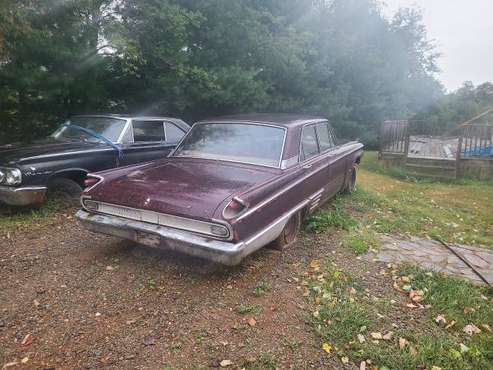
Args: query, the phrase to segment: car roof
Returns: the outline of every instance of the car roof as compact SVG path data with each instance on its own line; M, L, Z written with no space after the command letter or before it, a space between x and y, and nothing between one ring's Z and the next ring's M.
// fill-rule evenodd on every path
M75 115L71 117L102 117L126 119L143 120L164 120L175 123L181 126L185 125L185 126L189 127L190 125L184 121L178 118L169 117L161 116L144 116L140 115L120 114L86 114L82 115Z
M300 126L314 122L327 121L327 119L320 117L301 114L294 114L278 113L274 114L266 113L259 113L255 114L249 114L233 115L210 118L197 123L254 123L271 124L279 126L292 127Z

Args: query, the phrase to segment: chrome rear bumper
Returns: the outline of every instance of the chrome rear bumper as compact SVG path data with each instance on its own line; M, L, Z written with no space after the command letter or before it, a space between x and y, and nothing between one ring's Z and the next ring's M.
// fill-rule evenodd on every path
M39 204L44 201L47 189L46 187L22 187L18 188L5 186L0 186L0 202L13 206L26 206L30 205Z
M151 247L178 251L190 255L232 266L239 264L245 257L276 239L281 233L292 214L301 208L297 208L285 214L273 223L247 240L236 243L212 239L189 232L158 225L139 221L131 220L116 216L90 213L84 210L79 211L76 216L88 230L95 232L131 240Z

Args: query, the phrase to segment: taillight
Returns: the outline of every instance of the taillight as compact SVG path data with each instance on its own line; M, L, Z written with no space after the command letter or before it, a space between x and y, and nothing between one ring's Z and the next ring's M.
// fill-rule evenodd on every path
M100 177L96 177L94 176L88 175L84 181L84 185L86 189L88 189L95 186L96 185L102 180Z
M238 198L233 198L224 210L223 215L225 219L231 219L237 217L247 209L246 205L243 201Z

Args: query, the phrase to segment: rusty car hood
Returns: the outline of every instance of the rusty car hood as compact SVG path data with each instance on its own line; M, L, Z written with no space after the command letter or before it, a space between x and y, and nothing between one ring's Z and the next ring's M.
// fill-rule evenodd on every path
M112 176L111 170L102 174L106 180L87 193L95 199L107 203L121 205L138 209L143 209L186 217L208 220L212 218L216 209L227 199L257 184L264 183L275 176L279 170L234 163L199 159L171 158L170 159L151 163L143 166L130 167L124 171L117 170L118 176Z

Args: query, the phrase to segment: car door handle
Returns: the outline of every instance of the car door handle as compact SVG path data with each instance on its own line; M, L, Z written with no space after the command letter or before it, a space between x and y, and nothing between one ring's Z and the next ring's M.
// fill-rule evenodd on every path
M307 164L302 167L304 169L308 169L312 168L313 165L311 164Z

